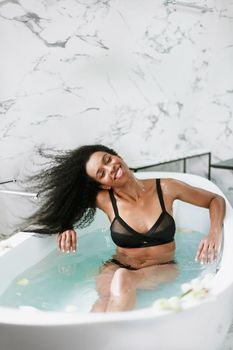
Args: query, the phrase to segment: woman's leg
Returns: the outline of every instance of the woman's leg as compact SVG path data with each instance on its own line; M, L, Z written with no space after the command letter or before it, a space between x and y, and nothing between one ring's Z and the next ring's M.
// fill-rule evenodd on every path
M176 263L171 262L169 263L162 264L160 265L156 265L145 267L135 271L130 271L135 274L136 272L137 277L135 278L136 288L139 289L154 289L160 285L162 283L168 282L171 281L176 278L178 271L178 267Z
M130 310L134 307L136 300L136 276L130 274L135 271L128 270L125 268L118 268L114 274L111 282L110 289L110 294L106 310L107 312L122 311Z
M171 280L175 278L177 274L177 266L174 264L167 264L150 266L136 270L129 270L125 268L121 268L114 264L110 263L103 267L101 272L96 281L96 289L99 294L99 299L96 301L91 310L93 312L107 312L131 310L134 306L136 301L136 289L152 289L158 287L160 283L163 283Z
M110 286L115 272L119 267L116 265L112 263L105 263L101 268L99 275L97 275L96 280L96 290L99 296L99 297L93 305L91 309L91 312L104 312L106 311L110 295Z
M134 307L136 300L136 289L153 289L157 287L162 283L170 281L177 276L177 268L176 264L164 264L162 265L156 265L143 268L136 270L130 270L123 268L119 268L114 274L111 283L110 288L110 292L109 301L106 310L110 312L115 311L123 311L130 310Z

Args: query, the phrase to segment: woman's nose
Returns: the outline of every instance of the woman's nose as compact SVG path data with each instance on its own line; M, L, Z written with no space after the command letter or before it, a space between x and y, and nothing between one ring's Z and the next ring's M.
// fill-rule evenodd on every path
M110 175L113 175L115 172L115 165L113 164L107 164L106 167Z

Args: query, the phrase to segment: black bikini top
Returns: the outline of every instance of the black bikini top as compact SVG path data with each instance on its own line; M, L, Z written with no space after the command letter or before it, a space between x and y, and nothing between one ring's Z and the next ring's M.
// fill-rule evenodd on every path
M111 224L110 228L112 240L117 246L125 248L136 248L153 246L165 244L174 241L175 229L175 222L172 216L167 212L165 207L160 183L160 179L156 179L156 186L159 199L162 211L158 219L147 233L140 233L136 231L131 227L120 217L117 206L116 200L113 193L112 189L109 190L110 197L114 211L115 217Z

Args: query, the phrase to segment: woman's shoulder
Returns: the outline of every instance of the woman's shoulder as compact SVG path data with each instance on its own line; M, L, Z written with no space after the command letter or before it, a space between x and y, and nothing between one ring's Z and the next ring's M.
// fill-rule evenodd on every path
M174 199L177 199L182 192L186 189L188 185L182 181L179 180L174 178L161 178L161 187L164 194L166 194Z
M180 182L174 178L148 178L143 180L144 184L148 183L147 184L152 186L156 184L156 182L159 182L162 188L163 187L171 187L175 186Z
M159 178L153 177L155 178L148 178L142 179L142 181L144 185L147 189L153 189L156 185L156 187L160 184L162 191L166 191L167 190L169 191L176 186L179 181L173 178Z
M160 178L160 181L161 185L173 187L172 186L178 185L176 184L180 181L174 178L170 178L170 177L168 178Z
M172 177L165 177L163 178L164 177L160 178L160 181L162 188L163 186L165 190L167 188L171 189L175 187L181 183L181 181L176 179Z
M163 193L168 195L172 197L176 197L178 186L179 188L180 181L174 178L160 178L160 182Z

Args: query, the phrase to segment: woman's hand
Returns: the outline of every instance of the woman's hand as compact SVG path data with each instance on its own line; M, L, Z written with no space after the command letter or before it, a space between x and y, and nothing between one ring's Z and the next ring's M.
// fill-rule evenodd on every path
M216 260L217 262L218 254L218 249L220 245L222 236L221 237L221 233L217 233L219 234L210 234L200 241L196 256L196 261L200 261L202 263L210 263L213 258L215 262Z
M72 251L73 252L77 251L76 250L76 232L73 230L66 230L58 235L57 240L57 245L59 250L63 252L65 252L66 251L68 253Z

